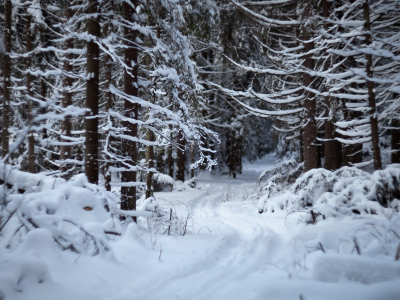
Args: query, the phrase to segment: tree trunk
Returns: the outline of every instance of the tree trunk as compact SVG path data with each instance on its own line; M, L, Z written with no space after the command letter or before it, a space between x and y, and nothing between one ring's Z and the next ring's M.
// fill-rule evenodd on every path
M85 173L90 183L97 184L99 175L98 146L99 142L98 131L98 117L99 95L99 46L92 40L87 43L87 74L91 74L90 78L87 82L86 87L86 108L90 110L86 115L85 129L86 133L85 146ZM96 18L92 16L88 21L87 26L89 35L100 38L100 26L97 17ZM89 0L88 14L97 14L98 10L98 0Z
M104 59L105 77L105 95L104 93L106 103L105 108L107 115L112 107L112 94L110 91L110 87L112 80L112 61L109 55L105 55ZM109 158L105 155L106 163L104 169L105 187L107 191L111 191L111 174L108 169L113 165ZM105 25L104 32L104 37L108 37L110 33L112 26L110 21ZM112 136L110 135L108 131L104 134L106 139L108 135L108 139L107 150L110 151L110 145L114 140Z
M374 88L374 82L370 80L367 81L368 91L368 96L370 112L371 136L373 155L374 167L376 171L382 169L381 156L380 152L378 122L376 104ZM366 36L366 44L369 45L371 44L371 37L370 33L371 28L369 6L369 1L365 0L363 7L364 11L365 29L368 32ZM366 72L368 77L371 78L373 77L372 64L372 54L366 54L367 65L366 66Z
M180 130L177 139L177 141L179 148L177 148L177 165L176 180L184 181L185 179L185 151L184 153L185 145L185 140L183 135L181 131Z
M304 129L302 128L300 129L299 144L299 145L300 150L299 148L300 155L299 153L300 158L298 159L300 159L300 163L304 163Z
M2 157L4 158L9 152L9 127L11 108L10 110L11 94L11 61L10 57L11 49L11 27L12 5L11 0L5 0L4 13L5 17L4 22L4 40L5 52L3 62L3 113L2 143Z
M335 108L333 104L334 99L328 96L324 96L325 104L325 109L324 132L324 168L331 171L339 169L341 161L340 154L340 144L335 138L335 131L334 124L335 120L330 114L331 110ZM326 0L322 0L323 12L323 17L326 21L329 18L331 6L331 2ZM328 70L330 63L328 59L324 65L324 71ZM328 29L329 25L327 24L325 29ZM327 88L324 90L327 91Z
M73 83L73 79L68 74L72 73L73 69L71 62L73 58L73 53L65 53L64 56L64 63L63 68L65 73L63 83L63 95L61 104L63 108L66 108L72 104L72 100L71 89ZM71 165L67 163L63 163L63 161L68 159L71 157L71 153L72 147L68 145L60 145L60 156L61 164L60 169L62 177L67 180L72 177L72 172L70 171ZM65 116L61 123L61 135L67 137L71 137L71 131L72 127L71 122L71 116ZM73 17L72 0L68 0L66 9L65 13L65 17L67 22ZM69 38L64 42L64 46L65 50L72 49L74 45L73 39ZM70 142L69 138L68 140L61 137L60 141L66 143Z
M131 48L125 48L125 55L124 62L130 69L125 69L124 74L124 89L126 94L133 96L138 96L138 51L136 47L132 47L132 43L136 43L136 39L138 32L128 27L124 27L124 39L130 44ZM121 208L125 210L136 210L136 186L123 186L121 189ZM137 142L125 139L122 142L122 152L131 166L137 164ZM131 23L135 23L138 18L136 11L137 1L135 0L128 0L123 3L123 14L125 20ZM127 100L124 101L124 116L136 120L138 119L138 104L134 104ZM124 134L134 137L137 137L137 124L133 124L124 120L123 125L126 130ZM136 171L127 171L122 173L121 180L123 182L136 182ZM134 219L136 223L136 217Z
M190 154L191 160L190 158L191 164L194 164L195 160L194 143L192 143L191 146L190 150ZM191 168L191 178L194 178L195 176L194 168Z
M156 152L157 154L157 171L163 174L165 174L165 164L163 159L164 157L165 152L165 148L159 147L158 147Z
M168 175L173 178L174 165L172 153L173 150L172 145L168 147ZM173 137L172 132L170 134L170 139L172 142ZM172 130L172 125L169 125L171 132Z
M28 123L30 127L32 125L33 115L33 103L32 99L33 93L31 88L32 80L32 75L29 73L32 63L31 55L29 53L26 59L26 70L28 71L26 77L27 98L28 110ZM33 132L28 132L28 172L32 173L36 173L35 159L34 146L34 137ZM26 53L32 52L31 29L31 16L27 12L25 28L26 40Z
M146 158L147 166L149 169L154 168L154 146L150 145L146 147ZM147 175L147 181L146 198L152 197L153 195L153 172L149 171ZM154 142L154 132L149 129L148 128L146 135L146 139L151 142Z
M233 178L236 179L236 169L237 157L236 140L235 133L233 130L230 135L231 135L231 139L230 148L231 152L230 155L230 169L231 169L230 173L231 173Z
M340 153L341 155L340 144L335 138L336 137L334 125L335 120L331 118L330 113L332 106L332 102L334 101L331 97L327 96L324 98L326 107L325 110L325 116L326 120L324 122L325 131L324 152L324 158L325 156L324 164L324 168L331 171L336 170L340 168L341 160Z
M392 119L391 130L391 150L395 152L391 152L391 163L395 163L399 164L400 162L400 120L398 119Z
M1 63L2 61L2 54L0 53L0 89L0 107L1 105L0 114L0 125L1 129L3 126L2 126L3 104L3 98L4 94L3 85L3 67ZM1 140L1 131L0 134L0 148L2 144Z
M42 101L46 101L46 84L43 78L41 78L41 88L40 92L41 98ZM44 128L43 127L42 134L42 138L45 139L48 137L47 132L48 131ZM45 114L47 110L46 107L43 107L41 111L42 114ZM45 121L44 122L45 124Z
M305 123L303 136L304 150L304 170L305 172L318 167L318 155L316 143L317 132L315 116L316 110L316 103L315 94L309 91L305 91L305 98L304 102L305 114ZM302 35L304 50L304 61L303 66L306 70L313 71L314 69L314 60L309 52L314 49L314 42L309 40L311 39L310 30L303 25L302 28ZM305 87L313 88L313 82L314 78L308 73L303 73L303 83ZM305 17L308 18L310 14L311 7L311 3L305 7Z

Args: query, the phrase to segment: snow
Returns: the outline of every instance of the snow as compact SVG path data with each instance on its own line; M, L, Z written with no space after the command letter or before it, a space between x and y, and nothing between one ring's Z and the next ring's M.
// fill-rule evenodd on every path
M71 218L110 249L92 257L89 252L62 251L54 241L55 232L53 227L34 229L24 236L17 234L10 247L5 247L11 238L7 229L0 238L0 293L7 299L58 299L95 300L170 299L288 299L397 299L400 294L400 262L394 260L393 254L399 242L390 230L399 230L399 217L388 219L380 215L368 216L342 216L319 221L313 226L299 221L299 216L279 209L258 214L259 190L256 183L261 172L274 166L278 159L271 154L253 163L244 162L242 174L237 175L237 179L202 172L198 175L196 187L183 183L174 182L173 189L155 193L155 199L139 200L137 215L147 215L138 219L138 225L128 220L120 224L112 216L112 211L119 212L112 204L116 197L89 183L83 175L77 176L73 181L26 194L21 201L30 207L32 218L44 217L46 209L52 211L52 218ZM147 219L150 213L170 212L176 220L187 220L187 232L177 231L169 235L148 228L149 223L157 219ZM76 227L64 223L58 229L77 239L82 236ZM350 168L339 175L348 180L347 186L357 185L351 180L354 169ZM389 177L396 174L397 165L392 165L384 174ZM358 175L373 180L378 176L360 171ZM105 228L122 234L104 237ZM104 198L109 202L111 213L104 209ZM338 174L324 176L334 180ZM362 249L358 256L355 245ZM8 197L22 197L14 194Z

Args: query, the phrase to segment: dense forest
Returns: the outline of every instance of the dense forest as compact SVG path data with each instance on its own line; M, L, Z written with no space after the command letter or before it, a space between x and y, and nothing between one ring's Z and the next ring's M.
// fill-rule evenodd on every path
M20 2L2 1L0 19L3 37L1 48L1 139L3 161L32 173L41 173L68 179L84 171L90 182L103 185L109 190L120 181L123 202L146 190L151 196L155 174L164 174L182 181L205 168L235 176L240 173L243 159L253 160L276 149L281 156L287 155L304 164L304 171L321 167L332 171L346 165L364 167L372 165L376 171L388 163L400 163L399 100L399 3L395 1L248 1L51 1L45 0Z
M110 253L110 239L128 235L139 239L138 231L144 223L150 231L152 251L156 248L153 235L188 235L192 209L198 209L184 189L195 188L201 178L241 182L245 167L266 157L272 160L252 179L257 188L251 196L242 188L243 202L256 200L255 215L285 210L285 220L293 214L302 213L299 223L316 224L332 217L374 215L391 219L400 211L400 142L400 0L47 0L0 0L0 131L1 147L0 176L0 252L18 248L28 238L43 229L49 231L50 240L63 250L92 255ZM386 254L400 258L398 217L390 225L372 224L386 240L378 239ZM187 208L161 207L156 197L175 198ZM100 227L89 225L78 206L86 212L95 213ZM359 256L365 251L355 232L350 242ZM236 197L229 183L222 202L231 202ZM64 214L61 207L69 198L77 199L74 207ZM326 253L324 241L318 240L316 249ZM186 217L179 214L187 209ZM44 230L38 237L45 238Z

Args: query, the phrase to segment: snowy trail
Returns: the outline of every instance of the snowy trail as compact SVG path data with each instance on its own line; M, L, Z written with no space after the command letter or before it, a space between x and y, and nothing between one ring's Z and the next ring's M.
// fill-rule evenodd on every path
M140 294L147 299L211 299L223 289L222 295L227 292L225 288L234 288L233 282L239 282L251 274L259 271L264 267L263 263L273 252L274 244L279 242L276 233L267 226L263 226L258 222L240 213L234 212L228 207L222 205L227 191L223 189L226 184L230 184L231 192L234 193L245 188L253 190L258 174L252 170L246 172L242 178L236 181L228 179L214 183L210 182L205 184L208 191L186 202L193 214L196 227L208 224L207 228L214 232L223 227L223 233L219 238L220 244L204 256L202 260L198 260L191 266L180 266L184 269L186 267L188 271L182 271L172 275L169 279L161 281L154 289L149 289ZM270 165L274 158L272 155L269 159ZM171 286L177 287L179 291L175 290Z
M161 299L208 300L263 300L267 299L300 300L322 300L351 300L355 299L370 300L380 299L391 300L400 300L400 275L393 280L369 285L344 280L330 283L314 277L315 261L330 255L318 251L305 257L304 245L318 236L321 231L329 233L334 241L338 239L341 233L358 220L352 219L342 222L332 219L310 226L285 222L285 212L280 211L257 214L257 202L250 196L256 193L256 180L259 174L275 162L274 155L268 155L256 163L244 165L243 173L235 181L226 176L214 177L206 173L200 174L197 188L156 193L157 201L162 205L174 205L178 212L185 215L188 207L191 213L190 234L183 236L153 235L146 227L145 219L141 219L141 225L131 224L123 227L123 235L111 243L113 252L109 257L80 255L69 251L53 251L42 254L31 252L47 262L51 278L42 284L22 286L23 292L15 292L10 300L157 300ZM328 276L331 271L327 266L325 271Z
M190 207L195 225L194 236L198 229L207 227L211 232L212 242L204 240L199 249L183 251L181 260L175 260L167 254L161 261L168 270L167 277L160 280L161 275L155 269L156 277L147 279L153 283L152 287L142 291L137 299L192 299L196 300L207 299L300 299L324 299L379 299L383 292L385 299L399 299L400 291L395 282L384 282L369 286L357 284L350 285L346 282L334 284L312 281L310 272L298 272L301 263L294 248L298 239L314 239L320 230L313 227L287 228L284 221L285 213L278 214L260 215L256 213L255 203L248 201L237 201L245 190L249 194L254 193L256 179L262 171L274 164L275 158L272 154L256 164L246 166L243 173L236 181L228 178L200 178L200 190L195 196L183 191L179 193L159 193L158 197L173 201L176 197ZM236 201L225 201L230 192L232 199L236 197ZM329 222L323 230L334 229ZM160 244L167 246L165 239L161 237ZM183 245L172 245L171 251ZM186 210L181 206L181 212ZM199 235L203 238L208 235Z

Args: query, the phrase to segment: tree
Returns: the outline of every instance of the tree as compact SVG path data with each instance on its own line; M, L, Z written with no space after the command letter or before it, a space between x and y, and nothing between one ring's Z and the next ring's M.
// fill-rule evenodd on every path
M86 107L88 110L86 117L86 124L85 129L86 133L85 146L85 173L90 183L98 183L99 170L98 153L99 136L98 133L99 95L99 73L100 64L99 47L96 41L96 39L100 38L100 26L98 20L98 0L89 0L88 9L89 17L87 26L88 30L88 35L90 39L87 43L87 76L88 76L86 88Z
M11 0L5 0L4 13L4 44L5 52L3 60L3 105L2 114L3 118L2 127L2 157L4 158L9 152L9 146L10 134L9 132L11 108L10 109L11 95L11 60L10 56L11 52L11 31L12 5Z

